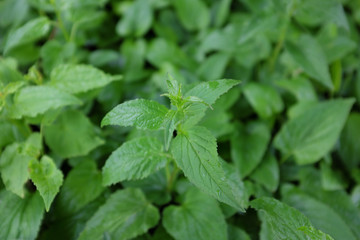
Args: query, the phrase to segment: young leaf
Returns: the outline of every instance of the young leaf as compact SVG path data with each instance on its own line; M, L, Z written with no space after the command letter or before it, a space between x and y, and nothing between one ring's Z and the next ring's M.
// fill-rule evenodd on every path
M167 232L177 240L186 240L190 239L205 240L227 240L227 226L224 217L218 204L215 199L211 198L194 188L192 188L186 192L182 204L178 206L171 205L166 208L163 213L163 224ZM216 231L211 231L212 229L216 229Z
M177 164L183 171L185 175L193 184L220 201L221 201L242 211L244 211L245 204L239 195L236 194L234 189L229 184L226 178L220 162L218 158L216 140L206 128L197 126L184 130L179 130L177 136L173 141L170 148Z
M269 143L271 136L269 129L263 122L252 122L245 126L238 124L237 131L233 135L231 139L231 153L232 159L239 171L241 178L243 178L250 174L258 165L261 161L266 151L268 143Z
M131 126L135 126L140 129L148 129L152 130L161 128L163 122L168 110L166 107L154 101L150 100L140 99L131 100L124 103L120 104L113 109L108 113L106 115L101 122L101 126L110 125Z
M150 228L155 226L158 222L160 217L158 209L156 208L147 201L143 193L138 189L127 188L123 190L119 190L111 195L104 205L99 208L86 224L85 228L78 238L80 240L85 240L89 239L98 240L102 240L104 236L108 235L111 239L124 240L133 238L146 232Z
M265 221L271 226L271 229L277 240L278 239L291 239L306 240L308 239L305 234L301 230L301 228L306 227L312 227L310 222L302 213L295 209L279 201L272 198L266 197L261 197L251 202L251 206L257 210L263 212ZM322 238L316 238L313 240L322 240Z
M110 82L122 79L122 76L119 75L113 76L106 74L102 71L89 65L69 65L60 65L53 69L51 73L51 78L50 85L67 92L75 94L77 93L86 92L93 89L102 87L110 83Z
M102 179L101 172L98 170L95 162L90 160L84 160L84 161L71 170L67 176L62 187L58 197L57 209L61 209L61 213L67 213L63 215L71 213L75 213L82 208L87 204L97 198L101 194L104 189L102 185Z
M77 98L65 92L63 92L55 88L47 86L28 86L20 90L19 94L15 96L14 103L12 110L12 114L15 118L19 118L23 116L35 117L36 115L44 113L51 109L55 109L66 106L71 105L78 105L82 102Z
M274 142L275 147L281 150L285 157L286 156L294 155L295 159L298 164L307 164L316 162L328 152L329 152L337 140L346 120L351 107L354 103L354 99L340 99L336 100L332 100L316 104L314 104L311 108L284 124L276 136Z
M273 87L263 84L252 82L245 85L244 90L244 95L256 112L261 118L269 118L276 114L282 112L284 105L280 95Z
M45 205L46 211L49 211L50 206L52 202L59 190L63 182L63 175L61 171L57 169L55 164L52 159L46 156L43 156L40 161L33 159L29 164L29 169L30 177L33 182L37 188L44 201Z
M312 77L317 81L322 84L329 89L333 89L333 86L327 64L327 60L325 55L321 47L314 38L309 35L302 35L296 44L289 42L285 45L287 50L295 61L308 75Z
M80 156L85 155L100 145L104 144L104 140L98 136L95 127L87 117L82 113L78 111L74 110L67 110L69 111L62 112L58 118L50 125L46 125L43 129L45 141L52 151L58 155L64 158Z
M7 54L9 51L18 46L33 42L43 37L47 34L50 29L50 21L48 18L44 17L39 17L28 22L24 25L13 32L11 33L7 39L4 49L4 53Z
M42 200L38 193L32 194L27 194L25 198L22 199L8 191L2 190L0 193L0 230L0 239L19 239L36 240L41 224L43 217L44 209Z
M163 145L155 137L143 137L134 139L124 143L124 144L113 152L107 160L103 170L103 184L108 185L113 184L125 180L133 180L145 178L156 171L165 166L167 159L167 155L163 151Z
M0 160L0 168L2 180L7 190L12 192L23 198L24 196L24 183L28 180L29 176L28 171L28 163L33 158L21 152L22 148L21 144L17 143L12 144L7 146L4 151L1 155Z

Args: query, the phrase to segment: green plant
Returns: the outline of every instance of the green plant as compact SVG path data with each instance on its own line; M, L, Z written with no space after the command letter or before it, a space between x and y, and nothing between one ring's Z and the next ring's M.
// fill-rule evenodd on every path
M356 0L206 0L2 0L0 7L0 239L43 240L53 239L88 240L112 239L161 240L315 239L360 240L360 149L358 145L360 134L360 104L359 46L360 6Z

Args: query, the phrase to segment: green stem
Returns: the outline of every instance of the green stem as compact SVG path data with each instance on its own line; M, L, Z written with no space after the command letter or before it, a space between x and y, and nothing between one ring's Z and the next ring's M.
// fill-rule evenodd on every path
M55 1L53 0L51 0L51 3L53 6L54 7L57 20L57 24L60 29L62 32L67 42L70 38L68 33L65 27L61 17L61 13L57 7Z
M178 173L180 169L177 166L175 162L174 163L174 167L172 172L169 178L168 177L167 186L167 191L170 192L172 191L174 183L177 178Z

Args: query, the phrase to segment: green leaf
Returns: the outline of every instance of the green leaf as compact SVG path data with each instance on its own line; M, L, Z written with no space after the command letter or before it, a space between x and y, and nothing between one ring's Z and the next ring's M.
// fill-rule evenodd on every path
M54 153L64 158L86 155L91 151L100 145L104 144L104 140L98 136L95 127L87 117L82 113L78 111L74 110L67 110L69 111L62 112L58 118L50 125L44 126L43 131L46 143Z
M135 237L146 232L150 228L155 226L158 222L160 217L158 209L149 203L145 198L144 194L138 189L127 188L123 190L119 190L111 195L103 206L102 205L86 224L85 228L78 238L80 240L85 240L89 239L98 240L102 240L104 236L108 235L112 239L122 240L134 238Z
M173 137L173 134L177 126L185 117L184 118L184 113L181 111L169 110L167 114L165 116L163 124L165 137L165 150L168 151L171 141Z
M305 227L312 227L310 222L302 213L295 209L279 201L272 198L266 197L261 197L251 202L251 206L257 210L264 214L264 218L267 223L271 226L271 229L277 240L278 239L291 239L306 240L308 239L301 229ZM317 240L316 238L312 240ZM322 238L317 239L322 240Z
M179 19L185 28L190 31L197 30L202 30L206 28L209 24L210 22L210 13L205 3L201 0L174 0L173 3L174 6Z
M360 114L355 112L350 114L348 119L340 136L339 147L339 152L342 160L345 165L349 170L354 168L360 165L360 158L359 160L360 153L360 149L358 146L358 141L360 138Z
M257 182L261 184L268 190L272 192L276 191L278 187L280 178L280 172L277 160L273 155L269 154L268 154L260 164L254 171L250 176L250 178Z
M289 156L293 155L298 164L307 164L316 162L327 153L329 152L337 140L346 120L351 107L354 103L354 99L339 99L337 100L331 100L315 104L308 109L307 110L284 124L276 136L274 142L275 147L282 151L284 156Z
M43 199L45 204L46 211L49 211L50 206L56 195L59 191L60 187L63 182L63 175L61 171L57 169L55 164L52 159L46 156L43 156L40 161L33 159L29 164L29 169L30 177Z
M325 204L311 197L299 189L295 187L286 185L288 186L282 188L283 201L299 210L306 216L307 216L314 226L315 227L329 234L336 239L344 239L353 240L357 239L349 227L344 221L335 211Z
M309 80L305 78L301 77L297 77L289 80L282 80L274 82L280 87L283 88L291 93L296 97L297 101L316 101L317 99L316 93L314 88Z
M27 194L25 198L22 199L15 195L7 191L0 191L0 230L0 239L6 239L10 240L17 239L36 240L41 224L43 217L44 209L42 200L38 193L34 194Z
M246 98L258 115L262 118L269 118L276 114L281 112L283 110L284 106L283 102L279 94L273 87L259 83L251 82L246 84L244 88L244 94Z
M34 42L39 39L45 36L49 32L50 28L50 22L48 18L44 17L40 17L27 22L26 24L12 32L8 37L4 48L4 53L6 54L11 50L18 46L23 45Z
M243 230L242 229L237 227L230 224L228 224L228 234L229 240L251 240L250 236Z
M333 85L331 79L327 63L327 60L323 50L319 44L314 38L309 35L303 35L297 40L296 44L289 42L285 45L288 52L298 65L311 77L326 87L331 90L333 89Z
M67 214L75 213L86 205L91 202L95 199L103 192L104 188L102 185L102 179L101 172L98 170L95 162L90 160L84 160L84 161L71 170L67 176L62 187L58 197L58 201L56 205L57 209L61 209L62 214L65 212Z
M23 198L24 196L24 183L28 180L29 176L28 171L28 164L32 158L32 157L22 153L22 145L18 143L14 143L7 146L4 151L1 155L0 160L0 168L2 180L7 190L12 192Z
M216 140L206 128L196 126L189 129L178 129L178 136L173 140L170 148L176 162L189 180L196 186L220 201L221 201L240 210L244 211L245 204L242 198L241 193L238 192L230 186L218 158Z
M217 99L222 95L227 92L233 87L241 83L237 80L227 79L221 79L223 80L219 80L204 82L197 85L193 88L186 92L185 97L195 96L203 100L208 104L210 105L214 104Z
M214 80L218 79L225 74L224 73L224 72L228 63L230 59L230 54L221 52L212 55L205 60L199 67L197 71L197 75L199 75L202 79L207 80Z
M67 93L61 91L52 87L46 86L27 86L29 87L22 88L19 93L15 96L14 103L12 110L12 114L15 118L19 118L23 116L35 117L36 115L44 113L49 110L71 105L78 105L82 102L77 98Z
M123 17L118 23L116 27L116 32L121 36L131 36L139 37L145 34L150 28L152 24L153 18L153 11L150 2L147 0L135 0L128 8L125 12ZM141 16L141 18L138 17Z
M131 100L124 103L120 104L113 109L108 113L106 115L101 122L101 126L110 125L131 126L135 126L140 129L148 129L152 130L161 128L163 122L168 110L166 107L160 104L155 101L142 99L138 99L134 100Z
M192 188L186 192L183 200L181 206L175 206L173 205L166 207L163 213L163 225L168 233L177 240L186 240L190 239L205 240L227 240L227 226L224 217L216 200L207 196L207 195L194 188ZM215 229L217 231L211 231Z
M125 180L135 180L144 178L164 167L167 161L167 155L163 151L163 145L155 137L143 137L135 139L126 142L120 147L114 151L106 161L106 163L103 169L103 184L108 185L113 184Z
M316 229L312 227L304 226L305 227L300 227L299 230L303 231L310 239L314 239L329 240L335 240L329 235L324 233L319 230Z
M237 130L233 135L231 139L231 153L232 159L238 169L241 178L243 178L250 174L260 163L266 151L268 143L269 143L271 136L269 129L264 122L251 122L246 126L238 124Z
M53 69L51 73L51 78L50 85L67 92L75 94L76 93L86 92L90 90L102 87L110 83L110 82L122 79L122 76L118 75L112 76L107 74L100 70L89 65L73 65L63 64L65 65L60 65Z
M355 206L347 192L341 190L335 191L323 191L321 184L321 178L319 173L315 169L309 168L311 169L304 169L304 171L300 172L300 181L301 183L300 188L308 195L315 200L324 204L333 211L337 213L351 230L357 240L360 238L360 210Z

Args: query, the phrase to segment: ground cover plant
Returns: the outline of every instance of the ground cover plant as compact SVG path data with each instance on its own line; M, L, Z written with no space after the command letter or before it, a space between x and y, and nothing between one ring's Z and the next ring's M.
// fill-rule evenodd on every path
M1 0L0 8L0 239L9 240L58 239L103 240L141 239L148 240L326 239L353 240L360 239L360 91L359 56L360 2L351 0L101 0Z

